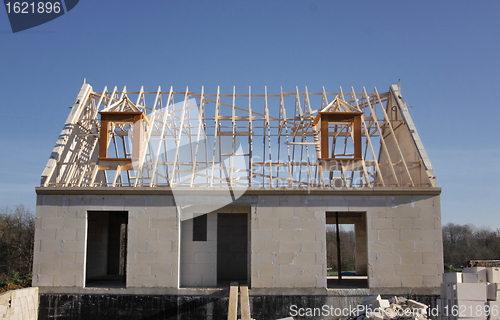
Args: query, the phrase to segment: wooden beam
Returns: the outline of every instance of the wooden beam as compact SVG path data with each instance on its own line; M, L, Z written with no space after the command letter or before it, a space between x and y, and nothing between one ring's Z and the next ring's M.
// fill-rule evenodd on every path
M238 298L238 283L236 282L231 282L230 285L229 297L228 316L228 320L237 320L237 316Z

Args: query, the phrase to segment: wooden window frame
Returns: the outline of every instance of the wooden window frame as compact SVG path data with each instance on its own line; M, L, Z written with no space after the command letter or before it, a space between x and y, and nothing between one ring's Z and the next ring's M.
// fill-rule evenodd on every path
M321 156L320 160L334 160L341 161L362 160L362 145L361 122L361 117L362 113L358 112L320 112L321 128L320 126L321 134ZM353 123L353 134L354 156L353 158L330 158L329 153L329 123L333 122L338 123Z

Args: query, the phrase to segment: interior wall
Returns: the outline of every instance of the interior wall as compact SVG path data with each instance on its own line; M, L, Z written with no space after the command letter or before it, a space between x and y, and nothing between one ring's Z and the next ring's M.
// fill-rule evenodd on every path
M356 271L356 275L363 276L368 276L368 249L367 236L366 213L363 217L357 224L356 222L354 227L355 233L355 253Z
M189 219L181 222L181 249L180 260L181 264L180 269L180 285L183 287L211 287L217 285L216 271L217 255L217 214L213 213L207 213L207 241L193 241L193 219Z

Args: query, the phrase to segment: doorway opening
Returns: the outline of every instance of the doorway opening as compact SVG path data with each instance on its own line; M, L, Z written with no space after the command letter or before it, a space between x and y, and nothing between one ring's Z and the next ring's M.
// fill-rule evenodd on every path
M327 288L357 287L368 287L367 272L367 263L368 259L366 221L366 213L362 212L326 212L326 237L327 279Z
M87 217L88 221L87 236L86 268L85 287L126 287L127 248L128 212L122 211L89 211Z
M248 273L249 269L248 264L249 260L248 255L249 252L248 247L249 242L248 239L249 214L232 213L228 214L224 213L218 213L217 220L217 285L220 286L228 285L231 281L237 281L239 285L248 285Z

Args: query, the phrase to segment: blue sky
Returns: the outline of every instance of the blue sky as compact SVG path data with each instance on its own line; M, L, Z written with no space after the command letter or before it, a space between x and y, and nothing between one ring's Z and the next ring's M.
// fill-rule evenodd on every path
M310 92L320 91L323 85L330 92L339 88L372 91L374 86L382 93L401 79L402 92L410 110L443 191L441 199L443 223L471 223L479 227L500 228L499 202L500 186L498 127L496 121L500 115L499 99L496 95L500 80L499 1L252 1L82 0L72 11L48 23L16 34L12 34L5 9L0 9L0 148L0 207L22 203L34 210L36 186L60 131L85 77L96 91L116 86L136 91L142 86L149 91L172 86L181 91L187 86L198 92L203 84L206 91L214 92L219 85L223 92L231 93L233 84L238 92L263 91L266 85L269 92L290 91L307 86Z

